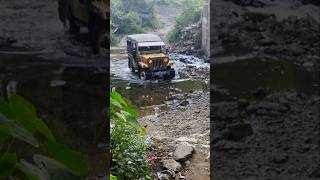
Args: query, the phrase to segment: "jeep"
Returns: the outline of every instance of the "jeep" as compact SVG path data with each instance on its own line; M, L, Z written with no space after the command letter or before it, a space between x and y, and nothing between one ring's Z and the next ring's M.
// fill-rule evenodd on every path
M70 33L74 34L78 34L81 27L87 27L88 29L89 36L94 53L100 53L100 47L101 43L104 39L102 38L107 38L107 32L110 28L110 24L108 19L109 17L109 0L59 0L59 17L66 27L68 27Z
M169 59L168 51L164 43L159 36L151 34L136 34L127 36L127 44L128 62L128 66L131 71L134 72L138 71L139 77L142 79L146 80L162 78L165 79L171 79L175 77L175 70L171 66L172 64Z

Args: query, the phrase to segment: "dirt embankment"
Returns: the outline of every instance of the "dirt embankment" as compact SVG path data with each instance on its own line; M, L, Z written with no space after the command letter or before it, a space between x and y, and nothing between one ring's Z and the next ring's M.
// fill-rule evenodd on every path
M213 2L213 8L212 37L213 41L212 50L214 56L219 56L227 52L231 49L237 48L241 48L251 52L256 52L261 58L284 59L294 63L308 67L319 69L320 59L319 53L320 41L318 34L320 33L320 26L319 3L297 0L293 1L281 0L276 1L264 0L243 1L231 0L229 1L219 0Z

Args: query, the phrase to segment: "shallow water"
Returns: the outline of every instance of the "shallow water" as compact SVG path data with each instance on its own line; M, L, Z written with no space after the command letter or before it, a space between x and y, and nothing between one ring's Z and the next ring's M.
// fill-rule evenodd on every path
M35 56L21 55L10 55L0 54L0 94L5 97L8 93L6 88L9 83L17 85L13 88L17 94L22 96L34 104L40 116L47 124L59 141L83 153L88 161L91 168L90 173L92 175L103 174L105 169L105 149L102 148L105 141L105 110L106 94L105 89L107 81L105 74L99 72L96 68L86 67L67 67L57 64L51 64L42 59Z
M180 72L184 70L187 66L191 66L195 68L202 67L209 67L209 64L202 59L190 56L172 53L170 55L170 60L174 63L173 67L176 71L176 76L172 81L158 80L154 80L148 81L140 80L137 73L132 73L129 69L127 64L128 62L125 50L120 48L112 48L111 53L111 62L110 66L111 78L111 87L116 87L129 102L132 105L139 110L140 116L151 115L164 111L170 110L170 108L175 106L178 101L174 99L174 95L188 93L195 91L208 91L209 89L208 84L201 80L196 80L190 77L183 76Z
M211 78L213 78L214 86L227 90L231 96L252 99L253 98L253 93L258 89L264 89L267 93L291 90L308 95L318 94L320 89L319 86L319 72L310 71L302 67L283 60L262 60L258 58L238 59L239 60L232 58L235 60L225 63L211 64ZM218 100L220 96L216 96L217 98L212 100Z

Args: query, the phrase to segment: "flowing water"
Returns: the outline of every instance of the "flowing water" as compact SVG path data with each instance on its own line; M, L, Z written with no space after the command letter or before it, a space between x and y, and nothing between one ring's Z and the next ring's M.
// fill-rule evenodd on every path
M174 107L179 102L175 100L174 96L178 94L183 94L198 91L208 91L209 87L208 82L202 80L198 80L182 73L188 65L197 68L209 68L209 64L204 62L204 60L195 57L172 53L170 55L170 60L174 63L173 67L176 71L176 76L172 81L158 80L144 81L140 80L137 73L133 73L129 70L127 56L125 50L122 48L112 48L111 53L111 62L110 66L111 78L111 87L116 87L129 102L132 105L139 110L140 116L151 115L164 111L170 110L170 107Z

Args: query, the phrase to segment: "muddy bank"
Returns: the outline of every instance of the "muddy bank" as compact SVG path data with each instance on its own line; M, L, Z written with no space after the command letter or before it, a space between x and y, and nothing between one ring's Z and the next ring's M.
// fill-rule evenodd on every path
M213 1L213 21L212 25L213 33L212 39L213 39L212 49L214 57L226 54L231 50L242 49L234 55L241 53L256 52L260 58L285 59L291 62L308 67L319 69L320 58L319 55L319 27L320 23L319 8L319 4L306 1L288 1L284 0L276 1L263 0L245 1L228 1L221 0L217 1Z
M209 179L210 171L209 156L209 141L210 137L209 120L209 92L194 92L177 95L174 99L179 102L175 105L171 104L171 110L169 111L160 113L156 115L141 117L140 121L148 130L149 137L152 144L155 147L152 153L156 154L159 159L151 162L151 166L154 172L158 172L160 174L164 174L165 170L169 170L171 175L169 179L178 179L181 177L185 177L185 179Z

